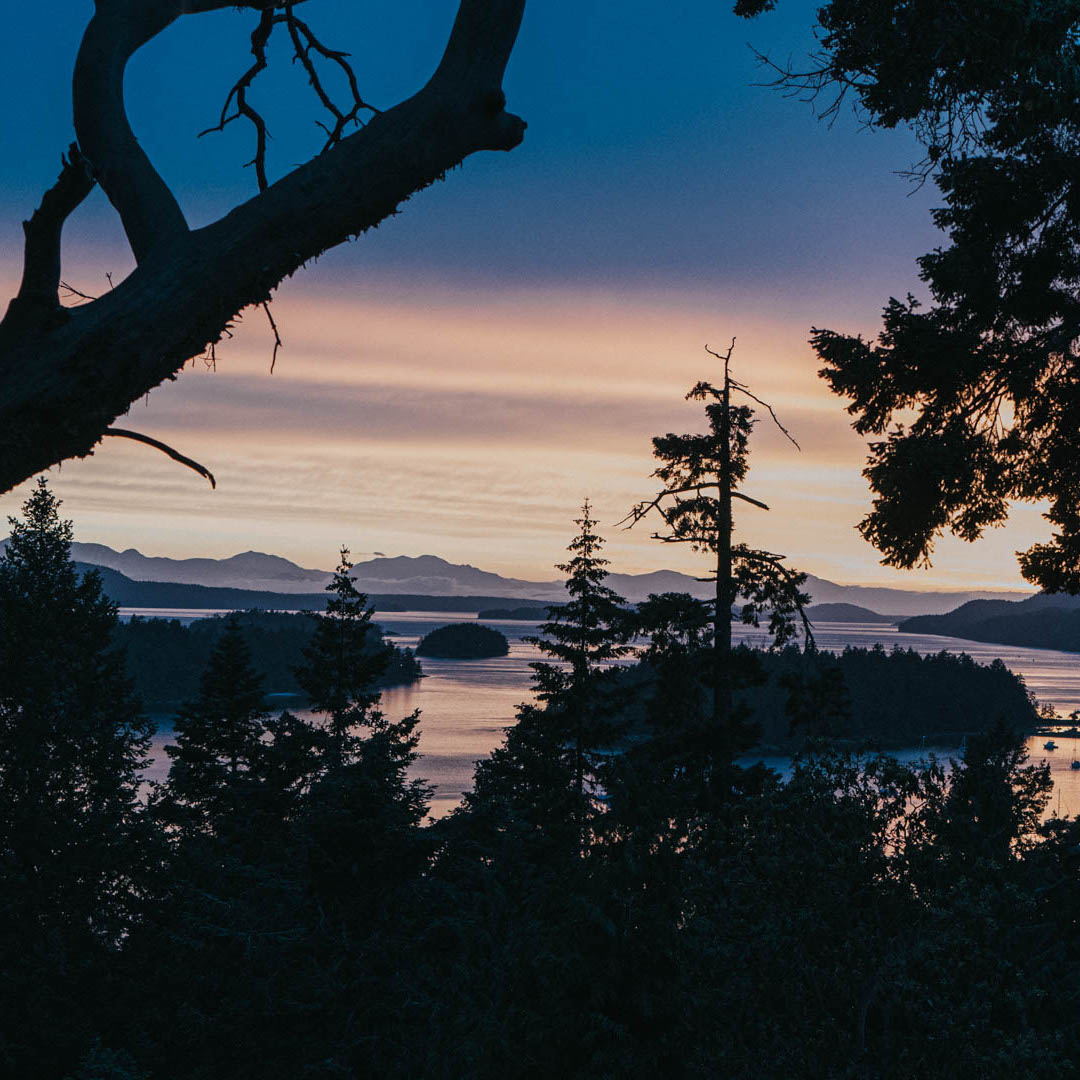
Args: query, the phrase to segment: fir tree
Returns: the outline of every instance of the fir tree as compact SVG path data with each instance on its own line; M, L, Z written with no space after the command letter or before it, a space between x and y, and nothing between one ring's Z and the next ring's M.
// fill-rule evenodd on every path
M342 913L368 909L382 891L389 898L388 885L416 870L428 849L417 831L426 813L430 791L420 779L409 780L407 771L417 758L419 711L392 723L378 707L381 696L377 686L392 653L382 642L366 596L356 589L348 549L342 547L340 563L327 589L331 594L325 613L314 616L317 626L296 677L310 699L311 710L326 719L327 749L325 767L307 798L300 827L313 889Z
M0 993L0 1034L5 1068L13 1075L48 1076L69 1053L84 1052L74 1045L97 1004L96 986L105 959L132 927L154 863L152 833L138 798L140 770L145 766L150 728L135 699L111 639L117 622L116 606L103 596L100 577L95 571L80 576L70 558L72 523L59 519L59 503L42 478L23 507L25 520L10 519L11 533L0 567L0 965L6 973Z
M325 612L313 615L316 626L310 643L304 652L304 664L294 672L301 687L309 698L311 711L324 717L331 742L331 755L336 764L346 763L356 751L357 728L379 722L381 717L376 708L381 696L376 687L389 662L390 652L381 642L377 626L372 623L373 609L369 607L367 596L356 589L348 548L341 548L339 566L326 588L330 595Z
M268 714L263 708L264 692L261 678L253 671L250 653L236 616L230 617L207 662L195 700L184 704L175 720L176 744L165 747L172 761L168 782L158 803L162 813L185 830L219 832L230 818L234 819L245 792L251 796L253 786L264 780L267 749L262 739L267 729Z
M549 620L540 625L541 636L525 638L553 661L532 663L536 696L545 706L543 713L523 713L525 722L540 722L568 749L572 759L572 792L579 832L584 843L587 812L586 777L592 766L591 753L611 740L614 734L613 717L618 705L603 671L615 660L626 655L629 627L623 598L605 584L608 560L599 555L603 544L587 499L577 520L579 532L568 547L572 558L556 567L567 576L565 587L571 599L561 606L549 608Z

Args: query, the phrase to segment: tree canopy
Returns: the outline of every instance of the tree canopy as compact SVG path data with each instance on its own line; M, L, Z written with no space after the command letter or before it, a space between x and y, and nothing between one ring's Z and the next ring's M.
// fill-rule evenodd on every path
M873 507L859 528L894 567L928 564L935 539L947 530L970 542L1007 518L1010 502L1048 500L1052 538L1020 554L1024 577L1047 590L1080 591L1080 488L1075 479L1080 455L1080 388L1076 378L1080 347L1080 194L1075 181L1080 152L1080 9L1073 3L1016 3L1006 0L901 3L896 0L832 0L819 10L820 51L807 68L776 68L779 85L812 96L829 115L850 97L874 127L910 126L925 147L925 158L911 169L916 180L933 178L944 200L932 216L948 242L919 259L919 275L931 294L928 304L911 297L888 300L878 341L816 328L811 341L824 365L821 374L837 393L848 397L856 431L874 438L865 472L874 493ZM742 4L747 14L774 6L768 2Z

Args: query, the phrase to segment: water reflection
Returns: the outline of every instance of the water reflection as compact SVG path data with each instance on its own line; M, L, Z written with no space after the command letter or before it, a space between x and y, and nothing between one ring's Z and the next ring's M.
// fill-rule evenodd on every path
M421 709L421 758L414 770L436 788L431 811L438 817L450 810L471 785L474 764L501 743L504 728L513 723L518 704L531 699L531 661L541 658L537 649L522 639L536 633L536 625L519 621L485 620L506 635L510 644L509 656L485 660L423 660L425 677L415 685L384 691L382 708L393 719ZM891 625L824 623L814 626L819 648L840 651L848 645L869 648L875 646L911 648L924 655L942 651L965 652L979 663L990 664L996 657L1021 676L1040 702L1053 705L1062 716L1080 707L1080 656L1070 653L982 643L940 636L901 634ZM1080 739L1055 734L1058 750L1044 751L1045 735L1028 739L1032 761L1048 760L1055 784L1053 807L1065 814L1080 814L1080 771L1070 769L1074 756L1080 756ZM396 644L413 647L424 633L450 622L474 620L471 614L406 612L377 614L377 620ZM162 727L154 741L154 761L149 777L163 777L169 763L161 748L172 739L171 725L166 717L158 717ZM764 642L765 632L736 625L734 638L754 645ZM767 757L766 762L783 771L790 759ZM897 754L904 760L916 759L923 751L913 750ZM189 619L203 613L175 613Z

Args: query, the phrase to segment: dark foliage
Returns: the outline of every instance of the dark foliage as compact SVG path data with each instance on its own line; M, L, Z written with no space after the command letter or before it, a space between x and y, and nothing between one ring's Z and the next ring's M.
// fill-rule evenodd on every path
M0 1071L13 1076L48 1075L73 1065L71 1054L92 1029L115 952L138 918L143 898L153 882L156 851L153 831L138 802L139 770L144 766L150 731L112 644L117 609L103 597L97 575L78 576L70 559L71 525L58 517L58 502L41 479L24 506L25 520L9 519L12 533L0 565L0 969L5 974L0 983Z
M1 569L0 793L7 807L0 874L5 972L0 1019L0 1073L49 1079L170 1077L181 1080L380 1076L427 1080L528 1078L897 1077L1071 1077L1077 1071L1078 823L1045 816L1050 775L1028 764L1008 710L1031 709L1021 685L999 665L985 670L962 658L852 649L839 656L780 649L763 655L753 710L816 737L784 783L766 769L730 768L724 800L703 800L692 770L696 717L709 711L694 667L709 650L710 613L683 595L655 596L640 608L637 629L647 635L639 666L616 666L633 626L609 589L587 509L567 564L570 600L544 628L549 661L536 666L537 703L525 706L503 745L481 764L463 809L426 827L427 789L408 775L417 755L417 716L391 722L380 713L372 616L342 560L298 678L320 710L318 721L267 714L241 618L223 625L178 725L171 774L144 810L134 797L143 736L111 639L114 612L66 559L67 534L42 488ZM908 731L931 724L975 724L960 761L902 764L883 754L852 756L819 739L869 718ZM43 795L20 803L32 781Z
M506 656L510 650L506 636L494 629L473 623L455 623L438 628L421 638L417 646L416 655L432 657L462 659Z
M931 294L928 306L908 297L888 300L878 341L816 328L811 339L831 388L849 399L856 431L875 438L865 472L874 493L873 507L859 528L892 566L928 564L935 538L946 529L969 541L1006 519L1010 500L1048 500L1052 537L1019 555L1024 577L1050 591L1080 592L1080 488L1075 479L1080 451L1080 401L1075 370L1080 340L1080 202L1075 178L1080 158L1080 8L1072 2L1018 3L1006 0L956 0L946 3L887 0L831 0L818 10L820 52L805 71L779 70L779 84L818 98L829 114L849 95L874 126L911 126L927 151L915 175L934 178L943 197L933 219L946 236L946 244L919 259L919 274ZM746 15L766 5L745 4Z
M195 620L185 627L179 621L135 616L115 628L116 642L126 657L126 668L144 702L160 709L173 707L197 694L202 670L227 626L228 616ZM313 626L307 615L251 611L234 614L251 657L252 668L269 693L304 694L295 673L312 638ZM422 671L411 650L378 639L373 630L370 645L372 649L389 649L386 666L375 685L381 688L409 683L420 677Z

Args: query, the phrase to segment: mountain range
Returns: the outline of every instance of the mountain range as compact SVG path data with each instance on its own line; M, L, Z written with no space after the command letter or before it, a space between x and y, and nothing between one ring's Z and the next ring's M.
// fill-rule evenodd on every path
M251 551L222 559L202 558L180 559L147 556L133 548L119 552L103 544L73 543L72 554L76 561L112 570L136 582L157 582L235 590L251 590L276 594L319 594L332 576L329 570L304 568L280 556ZM532 581L506 577L465 564L453 564L435 555L380 557L355 564L354 571L359 588L372 595L387 596L477 597L559 603L566 598L561 581ZM1029 595L1018 591L984 590L924 592L891 588L842 585L810 575L806 588L815 604L853 604L879 615L904 616L942 614L973 600L1017 601ZM711 584L669 569L635 575L611 573L607 583L632 603L645 599L650 593L687 592L700 597L710 596Z

